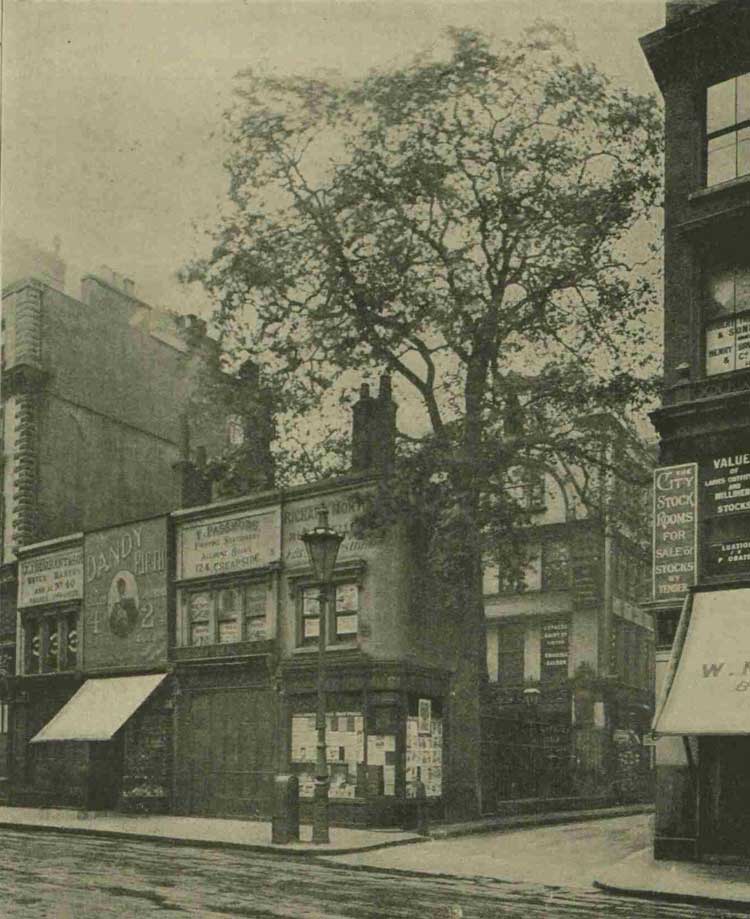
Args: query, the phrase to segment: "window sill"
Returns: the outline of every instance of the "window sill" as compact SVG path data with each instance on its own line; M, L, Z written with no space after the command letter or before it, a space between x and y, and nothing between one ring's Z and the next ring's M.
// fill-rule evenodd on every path
M358 650L360 646L358 641L354 640L352 641L340 642L326 645L326 652L345 651ZM298 646L292 651L296 655L313 655L318 653L318 649L317 645L306 646Z
M750 173L724 182L709 186L703 187L688 194L688 201L694 201L712 197L721 193L746 186L750 186Z
M267 639L262 640L194 646L178 646L169 648L169 659L175 662L197 660L207 660L259 656L264 656L272 653L276 645L275 641Z

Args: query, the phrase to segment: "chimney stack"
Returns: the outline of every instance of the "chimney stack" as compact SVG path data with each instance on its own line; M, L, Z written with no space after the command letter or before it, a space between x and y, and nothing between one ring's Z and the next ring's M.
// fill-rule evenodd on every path
M392 468L395 460L395 443L397 406L392 397L391 376L385 372L380 378L377 398L372 398L368 383L361 384L359 400L353 405L352 434L352 471L357 472L373 471L384 472Z

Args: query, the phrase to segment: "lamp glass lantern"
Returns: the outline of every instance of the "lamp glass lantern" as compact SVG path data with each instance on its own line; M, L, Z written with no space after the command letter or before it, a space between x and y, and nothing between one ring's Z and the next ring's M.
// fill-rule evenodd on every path
M328 509L324 506L317 508L318 518L316 526L312 529L303 533L301 537L305 545L309 561L314 573L316 581L324 585L329 584L332 578L340 546L344 536L331 528L328 521Z

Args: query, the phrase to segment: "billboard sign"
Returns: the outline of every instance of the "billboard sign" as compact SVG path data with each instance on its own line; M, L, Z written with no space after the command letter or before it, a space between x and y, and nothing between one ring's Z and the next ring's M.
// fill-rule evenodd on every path
M83 550L81 545L29 558L25 558L19 561L18 607L22 608L46 604L59 603L81 599L83 592Z
M87 670L112 666L149 666L163 663L167 656L167 518L158 518L87 534L84 542L85 586L83 613L83 665Z
M653 600L680 599L697 581L697 543L698 529L697 498L698 476L697 463L689 463L659 468L654 471L653 551Z
M239 572L264 567L279 561L281 548L280 517L280 507L261 510L244 511L218 517L211 517L179 525L178 533L178 578L183 579Z

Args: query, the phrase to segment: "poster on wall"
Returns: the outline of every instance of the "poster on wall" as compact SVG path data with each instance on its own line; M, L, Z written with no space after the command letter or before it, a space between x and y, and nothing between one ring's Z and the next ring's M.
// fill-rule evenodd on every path
M711 575L740 574L750 570L750 452L736 451L713 456L701 464L701 513L705 520L705 536L704 547L706 572Z
M441 719L431 715L430 734L420 733L421 717L409 716L406 727L406 760L405 764L406 792L407 797L416 797L418 778L424 784L427 797L439 797L442 793L443 732Z
M85 535L84 547L83 664L87 669L112 666L151 665L164 663L167 653L167 518L156 518Z
M18 607L26 607L81 599L83 595L83 547L77 546L30 558L24 558L19 561L19 570Z
M352 799L361 793L360 785L364 761L364 718L360 712L339 712L326 714L326 751L330 781L329 797L333 799ZM292 715L291 759L298 777L300 797L313 797L317 746L316 715L306 713Z
M696 463L688 463L654 470L653 509L653 600L680 599L697 580L697 547L698 525L697 502L698 468Z
M549 679L557 677L566 677L568 673L569 653L569 623L565 621L550 621L542 623L541 634L541 669L542 677Z
M177 576L181 579L231 573L264 567L278 561L280 556L280 509L278 507L260 511L247 511L181 524L178 529L177 542Z

